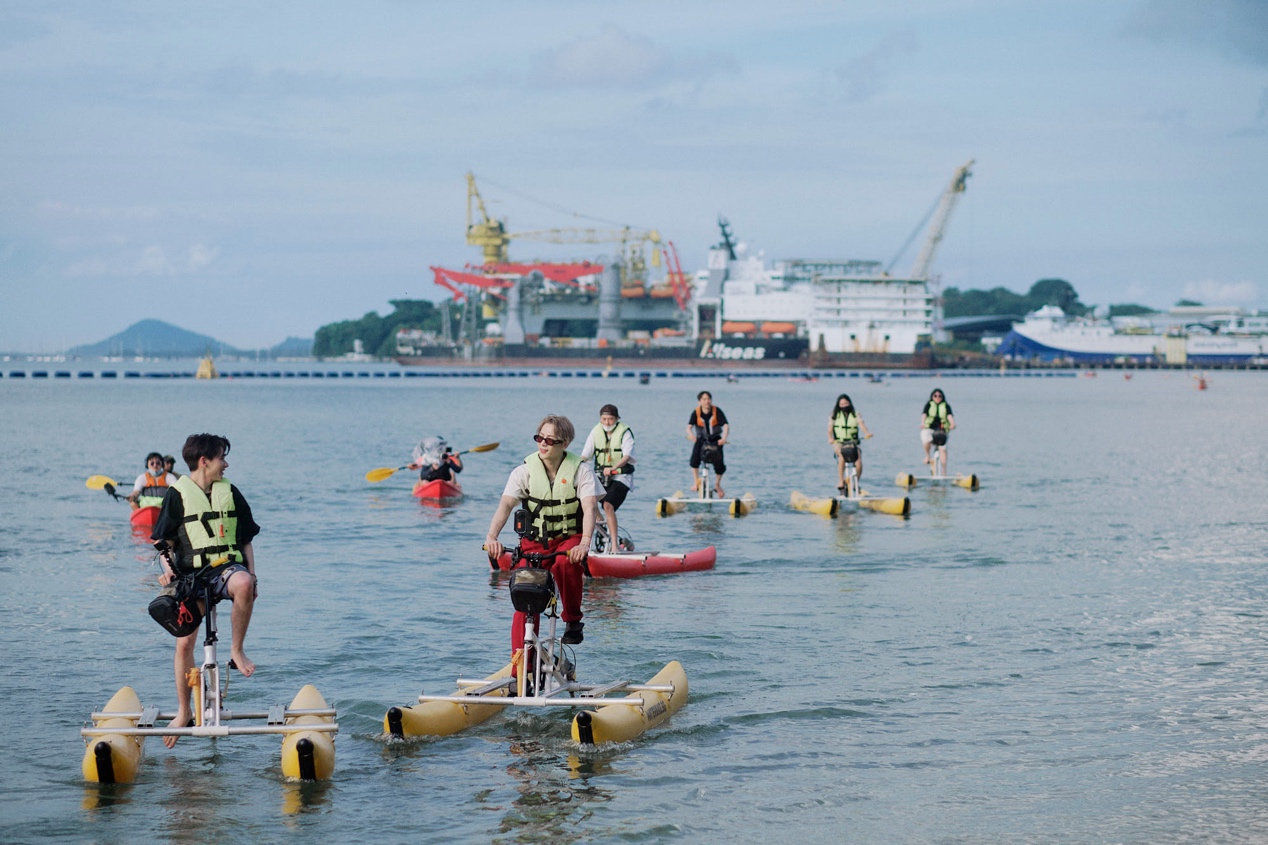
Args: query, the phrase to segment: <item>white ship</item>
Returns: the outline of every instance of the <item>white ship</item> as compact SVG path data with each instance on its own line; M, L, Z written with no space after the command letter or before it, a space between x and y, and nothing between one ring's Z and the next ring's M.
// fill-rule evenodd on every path
M1107 320L1068 316L1057 306L1045 306L1014 325L995 353L1014 360L1067 361L1078 363L1106 363L1187 365L1208 366L1268 363L1268 315L1249 314L1239 309L1180 307L1165 313Z
M971 174L972 160L959 169L940 198L926 241L911 271L904 277L891 276L878 261L786 259L769 267L762 252L752 256L743 244L735 244L725 220L719 219L723 241L710 251L707 268L695 274L694 334L729 339L760 337L805 337L813 352L849 356L910 356L942 334L937 292L928 271L953 209Z

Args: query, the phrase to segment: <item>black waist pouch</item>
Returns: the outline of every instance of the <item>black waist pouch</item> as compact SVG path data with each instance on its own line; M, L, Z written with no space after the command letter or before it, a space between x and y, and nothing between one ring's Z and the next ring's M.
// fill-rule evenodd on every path
M175 637L183 637L195 632L201 623L203 616L194 593L193 577L173 579L150 603L148 609L150 615L157 623Z
M554 585L551 573L548 569L524 568L512 571L509 588L514 610L534 615L542 613L548 606L554 594Z

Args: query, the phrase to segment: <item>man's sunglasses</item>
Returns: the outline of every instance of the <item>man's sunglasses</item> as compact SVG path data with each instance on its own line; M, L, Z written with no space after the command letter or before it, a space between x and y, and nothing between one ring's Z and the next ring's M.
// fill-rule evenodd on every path
M536 434L533 438L535 442L552 447L559 444L564 444L563 440Z

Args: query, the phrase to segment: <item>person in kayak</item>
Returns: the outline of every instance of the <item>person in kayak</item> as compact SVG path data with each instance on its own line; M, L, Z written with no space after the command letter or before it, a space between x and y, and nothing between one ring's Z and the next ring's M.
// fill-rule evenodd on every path
M925 453L924 464L932 463L931 449L936 438L939 442L937 446L940 452L944 473L946 473L947 459L947 432L955 428L955 423L951 409L942 390L935 388L932 392L922 411L921 420L921 439ZM935 438L935 431L940 434Z
M420 481L426 482L441 480L456 483L456 474L463 470L463 463L460 456L453 454L452 449L442 437L427 437L414 450L414 461L409 465L411 469L420 469Z
M689 462L693 476L692 491L698 491L700 487L699 467L703 461L711 464L715 472L714 491L719 498L725 495L721 485L721 479L726 470L723 451L729 432L729 424L725 414L712 401L712 394L702 390L697 396L698 406L689 417L686 429L686 436L693 444Z
M561 642L577 645L583 641L582 600L582 565L587 555L595 522L596 503L601 493L593 468L576 454L566 451L575 436L575 430L568 417L548 414L539 424L534 438L538 449L512 471L491 522L485 544L490 560L497 561L505 549L497 537L516 506L522 506L528 515L527 532L520 542L522 551L540 553L567 552L566 556L555 557L551 571L562 606L561 617L567 625ZM524 613L516 611L512 629L512 654L523 646Z
M133 508L156 507L161 505L168 488L176 482L176 477L166 471L163 457L160 453L152 452L146 456L146 470L135 479L133 490L127 497Z
M617 407L612 404L606 404L600 408L599 422L591 431L579 455L583 461L593 458L595 471L604 492L600 503L608 532L608 547L602 550L610 553L618 551L618 524L616 513L633 486L632 475L634 471L634 436L628 425L621 421Z
M867 440L872 437L849 396L843 393L838 396L831 413L828 437L837 458L838 470L838 491L845 493L845 482L844 473L846 462L843 448L849 446L854 448L855 459L853 463L856 477L861 483L862 464L861 449L859 449L860 431Z
M179 474L175 470L175 458L171 455L167 455L163 457L165 471L174 478L179 478Z
M210 582L214 599L232 601L231 626L231 657L233 665L245 676L250 677L257 667L244 653L244 642L258 592L252 541L260 530L242 493L223 478L230 444L226 437L205 433L188 436L181 453L191 473L176 480L166 494L151 539L166 541L169 551L160 556L164 571L158 580L164 587L176 578L195 573L200 584ZM192 725L188 673L194 666L195 632L177 639L174 668L178 701L177 715L170 724L178 727ZM163 744L171 749L178 737L166 736Z

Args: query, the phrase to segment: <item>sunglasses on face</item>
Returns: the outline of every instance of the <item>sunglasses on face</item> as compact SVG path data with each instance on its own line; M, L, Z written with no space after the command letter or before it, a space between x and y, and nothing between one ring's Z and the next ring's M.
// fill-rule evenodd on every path
M545 436L538 434L533 437L535 442L546 445L550 447L564 443L565 442L561 439Z

